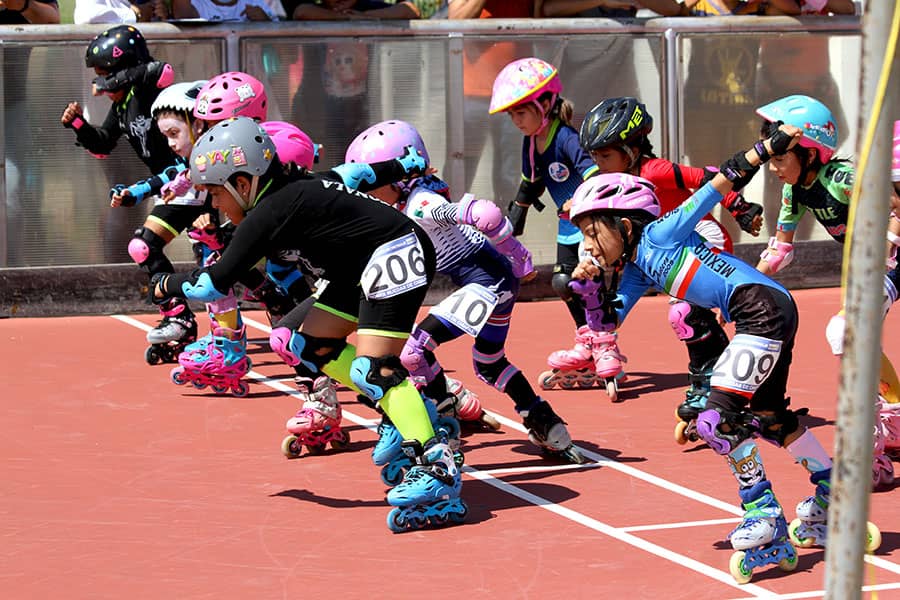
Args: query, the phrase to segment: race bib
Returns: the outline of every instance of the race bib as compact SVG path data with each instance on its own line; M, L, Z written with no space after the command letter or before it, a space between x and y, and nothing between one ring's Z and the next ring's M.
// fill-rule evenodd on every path
M498 303L499 297L484 286L476 283L470 283L452 293L439 303L431 308L428 312L452 324L473 337L477 337Z
M376 249L363 271L360 283L365 297L370 300L386 299L427 284L427 273L423 250L414 232L402 237L383 244Z
M783 342L747 334L737 334L723 352L715 366L711 379L711 386L733 390L745 396L751 396L769 376L780 356Z

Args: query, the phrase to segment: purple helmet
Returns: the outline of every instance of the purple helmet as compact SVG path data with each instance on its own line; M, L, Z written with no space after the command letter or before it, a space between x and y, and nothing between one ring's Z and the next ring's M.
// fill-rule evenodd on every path
M358 135L351 143L347 149L344 162L367 163L380 162L395 159L403 156L405 147L412 145L424 158L427 164L431 163L423 140L414 126L406 122L398 120L390 120L378 123L370 127Z
M647 213L655 218L660 216L661 210L659 202L654 192L655 188L654 184L644 178L622 173L609 173L594 175L582 183L574 193L570 217L573 222L581 216L594 212L612 215L625 216L640 211Z
M259 122L267 120L267 97L263 84L256 78L248 74L240 72L227 72L216 76L209 80L199 93L194 108L194 117L206 121L219 121L234 117L241 116L252 118Z
M293 124L281 121L268 121L261 124L262 128L267 132L274 143L279 160L283 163L292 162L311 171L317 155L318 146L314 144L307 134Z

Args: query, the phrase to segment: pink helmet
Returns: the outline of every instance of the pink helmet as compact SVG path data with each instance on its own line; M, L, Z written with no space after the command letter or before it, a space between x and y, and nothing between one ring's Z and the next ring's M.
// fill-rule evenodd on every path
M345 156L345 162L366 163L380 162L394 159L403 156L405 147L412 145L424 158L427 164L431 163L423 140L414 126L406 122L398 120L388 120L373 125L358 135L347 148Z
M528 102L537 102L538 97L548 92L554 94L553 103L562 91L562 85L556 68L550 64L538 58L530 57L514 61L505 66L496 77L493 86L489 110L489 114L495 114L506 110L514 106ZM543 115L543 111L538 103L539 110Z
M267 132L274 143L279 160L283 163L293 162L308 170L312 170L317 154L318 147L312 141L307 134L293 124L281 121L268 121L261 123L261 127Z
M570 218L573 222L579 217L592 212L623 216L639 211L648 213L655 218L660 216L661 210L659 202L654 192L655 188L654 184L644 178L622 173L607 173L593 176L582 183L573 194Z
M227 72L216 76L209 80L199 93L195 104L193 113L196 118L207 121L218 121L238 116L245 116L260 121L265 121L267 114L267 97L263 84L252 76L242 72Z
M892 182L900 182L900 120L894 121L892 148Z

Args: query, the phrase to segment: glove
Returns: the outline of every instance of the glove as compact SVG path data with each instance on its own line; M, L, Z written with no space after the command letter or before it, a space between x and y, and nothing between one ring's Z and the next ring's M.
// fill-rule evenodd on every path
M832 353L837 356L842 355L843 351L843 344L845 325L845 319L842 311L831 317L826 327L825 334L827 340L830 346Z
M190 169L184 169L176 174L171 180L167 182L161 187L160 192L164 198L171 194L174 197L184 196L192 187L192 183L190 179Z
M487 200L475 199L473 194L466 194L459 203L457 221L461 224L474 226L490 238L498 237L501 233L506 220L501 211L494 203Z
M212 227L200 229L192 228L188 231L188 237L189 237L199 243L205 244L209 250L216 251L221 250L224 246L219 236L218 228Z
M615 330L615 317L610 318L607 314L605 303L605 285L601 277L589 280L571 280L568 285L570 289L581 297L584 307L587 323L591 330L599 332L606 332Z
M749 233L754 234L754 219L763 213L763 208L760 204L749 202L741 195L737 195L730 208L731 213L742 230Z
M513 226L513 236L521 236L524 232L525 224L529 206L522 206L514 201L511 201L508 207L508 216Z

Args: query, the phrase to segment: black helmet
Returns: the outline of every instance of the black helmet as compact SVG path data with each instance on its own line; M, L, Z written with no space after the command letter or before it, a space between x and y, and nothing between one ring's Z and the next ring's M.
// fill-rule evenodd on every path
M100 68L110 73L116 73L125 69L147 63L152 60L145 39L138 29L129 25L119 25L100 33L88 46L85 57L85 63L88 68Z
M634 97L620 97L603 100L588 112L580 128L579 141L582 148L588 152L612 145L638 146L641 140L652 132L653 121L652 116L648 113L645 105Z

